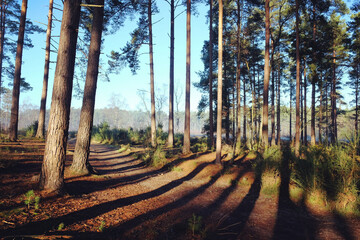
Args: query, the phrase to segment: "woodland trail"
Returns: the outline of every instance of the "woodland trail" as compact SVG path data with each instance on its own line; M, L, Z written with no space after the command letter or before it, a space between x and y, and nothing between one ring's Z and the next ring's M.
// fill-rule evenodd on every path
M116 149L100 144L92 144L90 157L92 166L98 171L99 175L66 178L66 193L64 196L43 198L40 207L40 214L24 219L20 217L18 222L14 221L15 226L0 225L0 236L34 237L38 236L47 237L115 239L360 239L359 219L347 218L335 213L323 212L308 208L302 203L295 203L290 199L287 184L286 173L282 173L282 184L280 188L279 196L270 196L261 191L261 178L255 176L246 161L238 163L237 170L222 171L220 166L213 164L214 153L193 154L181 157L160 169L148 168L142 160L135 159L129 152L119 153Z

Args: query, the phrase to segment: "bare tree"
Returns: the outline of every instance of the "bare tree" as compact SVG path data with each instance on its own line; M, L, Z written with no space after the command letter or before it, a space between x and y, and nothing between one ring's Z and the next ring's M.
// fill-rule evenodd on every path
M40 188L51 191L58 192L62 190L64 183L64 166L66 154L66 149L68 134L69 120L71 100L73 80L78 30L80 15L80 6L81 0L64 0L63 14L61 28L58 53L53 89L49 123L43 161L40 178Z

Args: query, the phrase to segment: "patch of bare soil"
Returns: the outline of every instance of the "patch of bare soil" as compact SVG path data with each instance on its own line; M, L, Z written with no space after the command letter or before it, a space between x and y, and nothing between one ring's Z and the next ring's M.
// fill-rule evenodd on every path
M283 176L279 195L266 195L261 190L262 185L261 178L255 176L246 158L239 159L234 165L224 169L220 166L214 164L215 153L204 153L182 156L160 169L148 168L141 160L135 159L130 152L119 153L115 148L98 144L92 144L90 157L92 166L98 171L100 175L80 176L72 176L66 168L66 194L59 196L47 194L36 190L36 177L40 171L44 144L39 141L26 140L16 143L4 143L0 144L0 223L0 237L7 239L20 239L24 238L49 239L65 238L104 239L360 239L360 219L353 217L347 217L324 210L307 207L303 200L295 203L289 198L289 180ZM33 202L29 207L24 204L24 195L29 189L34 189L34 196L40 196L40 202L37 210ZM73 149L70 144L66 165L69 166Z

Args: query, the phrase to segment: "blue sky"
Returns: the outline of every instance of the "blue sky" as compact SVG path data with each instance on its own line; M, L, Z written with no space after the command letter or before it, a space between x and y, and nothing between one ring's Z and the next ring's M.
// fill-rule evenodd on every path
M149 63L148 46L144 45L141 50L141 68L136 75L132 75L129 69L125 68L118 74L114 74L110 75L110 82L99 81L97 90L96 101L96 108L103 108L109 106L111 97L116 94L120 99L118 107L125 109L137 110L138 109L145 110L143 103L137 94L138 89L142 90L149 91ZM164 0L159 0L157 4L160 12L152 17L154 24L153 29L155 86L160 89L161 94L168 96L169 68L169 35L170 25L169 21L170 15L168 3ZM20 94L20 104L24 103L39 106L42 87L45 54L44 50L45 46L45 34L36 34L32 36L34 48L29 50L24 50L23 59L22 75L31 85L34 89L29 92ZM197 4L198 16L192 16L191 47L191 83L198 82L199 78L195 72L202 70L203 65L200 59L204 40L208 39L208 27L205 16L206 16L208 7L203 4ZM185 88L186 31L185 26L186 15L182 14L175 20L175 84L183 94L181 98L180 111L184 110ZM113 50L119 50L129 39L129 33L133 30L136 25L136 19L133 21L128 20L123 27L114 35L105 36L104 47L101 55L106 69L107 67L107 56ZM47 23L48 4L48 0L37 0L28 2L28 18L35 22ZM191 93L191 110L196 111L198 103L201 97L200 92L192 86ZM52 62L49 81L47 108L50 108L52 88L52 84L54 77L55 63ZM59 36L60 22L54 21L55 27L52 33L53 36ZM72 107L81 108L82 101L72 97ZM343 93L346 102L349 102L351 95L345 85ZM53 14L60 20L62 13L55 9ZM56 54L51 52L51 60L56 62ZM184 7L179 7L178 12L184 11ZM167 102L163 109L166 112L168 108ZM61 0L55 0L56 4L61 4ZM350 1L344 1L350 6ZM148 108L149 106L149 96L148 98ZM56 42L60 39L55 38ZM345 78L342 83L346 82Z
M129 69L125 68L118 74L114 74L110 75L110 82L99 81L97 90L96 101L96 108L100 108L107 107L110 102L109 98L113 95L121 96L122 102L119 107L135 110L140 108L144 110L143 104L137 94L138 89L149 91L150 87L149 82L149 61L148 46L144 45L140 51L145 54L140 56L141 68L136 75L132 75ZM168 95L169 69L169 50L170 40L168 35L170 28L169 17L170 19L169 5L163 0L157 2L160 12L153 16L153 22L156 23L153 27L155 84L156 88L160 88L162 93ZM43 72L45 55L45 34L37 34L32 36L34 48L29 50L24 51L23 60L22 76L31 84L33 90L26 93L21 93L20 100L20 104L25 103L39 106L42 87ZM203 4L198 6L199 16L192 16L191 47L191 83L196 82L200 80L195 72L202 70L203 66L200 57L202 46L205 39L208 39L208 28L205 17L207 10ZM185 88L185 67L186 47L185 14L181 14L176 20L175 25L175 84L182 92ZM103 63L107 66L107 60L106 55L110 54L111 50L118 50L130 39L129 34L136 25L136 19L133 21L128 20L123 27L114 35L105 36L102 54ZM29 1L27 18L35 22L47 23L48 4L47 0ZM200 99L200 93L192 86L191 93L191 109L195 111L197 108L197 104ZM52 63L49 81L47 108L50 107L52 88L52 84L54 77L55 63ZM81 108L82 101L72 97L72 107ZM53 22L57 27L53 29L52 36L59 36L60 22ZM61 20L61 11L54 10L55 16ZM51 53L51 60L56 61L56 53ZM184 7L179 7L178 12L182 11ZM183 93L182 98L182 102L184 102L185 94ZM181 110L185 107L181 102ZM56 3L62 3L58 0L55 0ZM60 38L54 38L57 42ZM167 111L167 105L163 109Z

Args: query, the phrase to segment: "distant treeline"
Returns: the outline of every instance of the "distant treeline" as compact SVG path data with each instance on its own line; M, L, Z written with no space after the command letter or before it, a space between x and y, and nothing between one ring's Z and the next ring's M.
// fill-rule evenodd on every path
M94 120L94 126L99 125L104 122L107 122L111 128L125 129L132 128L136 130L144 129L150 125L150 114L146 112L137 110L137 111L122 110L117 107L109 108L95 109ZM354 127L353 110L341 110L339 116L339 139L345 139L347 134L352 131ZM19 124L19 129L24 129L35 122L38 117L38 107L32 106L20 107ZM199 117L196 112L191 112L191 135L202 135L204 126L208 121L208 113L205 112ZM281 137L289 138L289 127L290 123L289 118L289 109L283 105L281 108ZM71 108L70 125L69 131L77 131L79 125L80 115L80 109L76 108ZM182 133L184 128L184 112L179 112L174 114L175 122L174 126L176 134L178 132ZM164 112L157 112L156 116L157 124L162 125L164 131L168 131L168 115ZM1 113L0 119L1 121L1 126L3 130L7 129L9 122L10 113L6 111ZM294 113L292 116L292 122L293 132L294 134L295 118ZM308 138L310 135L310 128L308 128ZM48 113L46 119L46 125L48 122ZM307 112L310 116L310 111Z
M150 115L149 113L137 110L137 111L122 110L117 107L109 108L95 109L94 120L94 124L95 126L105 122L109 124L111 128L125 129L132 128L136 130L144 129L150 126ZM24 108L20 107L19 122L19 129L24 129L26 128L38 120L39 108L34 106L25 106ZM191 112L191 135L201 135L203 126L204 126L205 116L198 117L196 112ZM79 125L81 108L71 108L69 131L77 131ZM175 122L174 124L175 132L183 132L184 126L184 112L174 113ZM156 117L157 125L162 125L164 131L168 131L168 115L164 112L157 112ZM9 126L10 112L6 111L1 111L1 115L0 118L2 131L6 130ZM47 126L50 110L47 110L46 119L46 128Z

